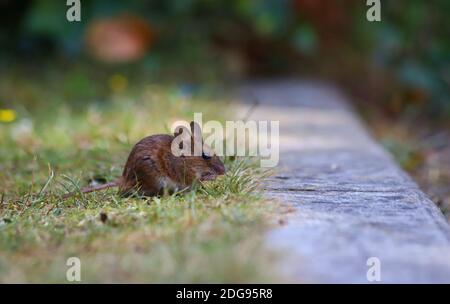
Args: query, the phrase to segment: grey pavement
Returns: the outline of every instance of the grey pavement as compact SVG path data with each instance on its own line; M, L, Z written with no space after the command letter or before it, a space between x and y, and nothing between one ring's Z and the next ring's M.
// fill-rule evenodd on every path
M270 231L267 236L267 245L282 252L284 256L279 269L296 282L341 283L368 283L366 274L370 267L366 262L371 256L380 260L381 283L425 283L450 282L450 227L440 211L417 186L406 173L402 171L383 148L373 140L348 104L346 98L334 87L315 81L256 82L243 86L240 91L240 101L244 104L257 100L259 104L252 113L250 120L280 120L280 163L273 178L265 185L267 197L278 199L296 210L288 216L285 224Z

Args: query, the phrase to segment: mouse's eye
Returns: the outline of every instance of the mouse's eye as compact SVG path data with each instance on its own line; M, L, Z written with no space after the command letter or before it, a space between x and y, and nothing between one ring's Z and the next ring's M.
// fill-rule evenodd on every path
M202 158L206 160L211 159L211 156L204 152L202 154Z

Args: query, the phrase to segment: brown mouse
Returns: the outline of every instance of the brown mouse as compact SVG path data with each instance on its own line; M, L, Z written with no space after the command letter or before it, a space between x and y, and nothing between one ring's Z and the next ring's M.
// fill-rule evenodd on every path
M134 194L141 196L155 196L167 193L171 194L175 192L189 190L196 181L202 182L216 179L220 175L225 174L225 168L223 163L210 147L202 143L200 127L196 122L190 122L191 132L185 128L178 127L174 135L161 134L149 136L142 139L134 146L129 155L121 177L117 180L113 182L93 187L87 187L81 190L82 194L117 186L121 195L126 196ZM187 156L183 155L177 156L172 153L171 147L175 137L186 131L191 138L191 151L196 143L201 147L201 156ZM67 198L77 193L70 193L63 196ZM191 134L200 134L200 136L194 136Z

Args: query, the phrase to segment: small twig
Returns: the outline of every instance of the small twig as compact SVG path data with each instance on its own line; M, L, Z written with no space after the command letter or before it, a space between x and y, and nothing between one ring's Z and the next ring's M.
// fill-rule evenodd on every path
M0 209L3 209L4 207L4 198L5 194L6 193L2 192L0 202Z
M46 188L47 188L54 177L54 172L51 168L50 164L48 164L49 172L49 177L44 185L41 189L38 194L38 197L41 197L44 192L45 192Z
M56 204L52 204L54 205L50 205L52 206L47 210L46 215L47 215L55 208Z
M245 122L246 122L253 113L256 108L259 104L258 98L257 100L256 97L253 103L247 111L245 115L242 120Z

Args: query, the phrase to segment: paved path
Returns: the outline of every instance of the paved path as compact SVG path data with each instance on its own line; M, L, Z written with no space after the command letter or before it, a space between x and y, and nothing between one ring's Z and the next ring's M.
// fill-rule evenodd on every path
M294 207L295 212L289 216L286 224L270 232L267 239L269 246L282 250L286 255L280 267L296 281L307 282L342 283L346 282L367 283L366 273L369 268L366 264L368 257L378 257L381 263L381 280L386 283L407 282L450 282L450 227L438 209L418 188L408 175L401 170L381 147L370 137L338 91L330 87L312 82L256 82L242 88L241 94L243 102L257 99L260 103L249 119L280 121L280 163L277 175L267 184L267 196L283 200Z

